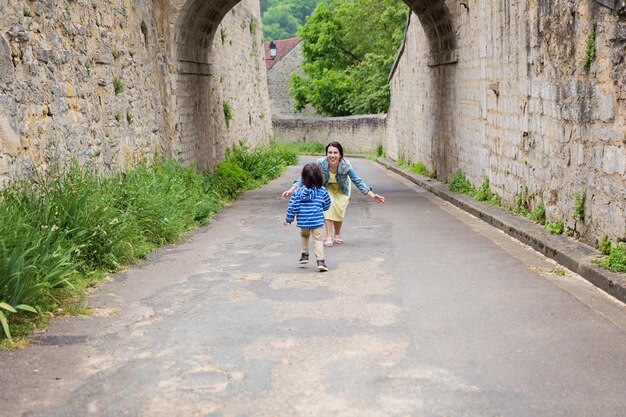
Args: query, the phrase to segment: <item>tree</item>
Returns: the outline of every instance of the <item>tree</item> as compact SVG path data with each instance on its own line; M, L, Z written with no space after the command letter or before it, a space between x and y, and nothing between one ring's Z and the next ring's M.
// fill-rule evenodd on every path
M330 4L320 3L297 34L302 40L303 62L301 68L305 75L292 74L290 92L294 99L295 109L300 111L310 102L320 114L332 116L342 116L356 114L383 113L388 110L390 96L387 78L397 51L402 41L408 8L401 0L332 0Z
M321 0L261 0L261 9L263 28L263 36L264 40L273 40L290 38L295 36L299 28L304 24L306 19L312 12Z

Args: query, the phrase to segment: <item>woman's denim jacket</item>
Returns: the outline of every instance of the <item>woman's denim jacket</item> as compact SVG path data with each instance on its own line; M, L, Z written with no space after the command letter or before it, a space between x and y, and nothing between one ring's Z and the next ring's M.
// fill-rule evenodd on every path
M344 158L341 158L338 165L336 177L338 186L345 195L349 195L350 179L354 184L365 196L372 188L365 184L353 168L349 161ZM321 166L324 180L323 186L326 188L329 180L329 163L326 156L317 160L317 163ZM299 179L293 183L297 186L301 183Z

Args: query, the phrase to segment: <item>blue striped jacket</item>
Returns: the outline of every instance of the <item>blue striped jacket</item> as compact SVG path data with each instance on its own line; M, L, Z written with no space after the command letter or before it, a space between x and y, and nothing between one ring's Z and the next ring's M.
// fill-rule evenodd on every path
M329 195L325 187L315 188L308 188L301 184L291 196L286 214L286 222L291 223L296 217L297 227L307 229L320 227L324 225L324 219L323 212L327 210L330 206L331 202Z

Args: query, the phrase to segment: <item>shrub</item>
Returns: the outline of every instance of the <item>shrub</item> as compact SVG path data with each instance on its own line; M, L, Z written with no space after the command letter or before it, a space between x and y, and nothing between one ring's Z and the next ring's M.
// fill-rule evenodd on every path
M466 194L473 194L474 190L474 186L467 179L464 173L460 170L457 170L452 176L449 182L449 187L451 191L458 192Z

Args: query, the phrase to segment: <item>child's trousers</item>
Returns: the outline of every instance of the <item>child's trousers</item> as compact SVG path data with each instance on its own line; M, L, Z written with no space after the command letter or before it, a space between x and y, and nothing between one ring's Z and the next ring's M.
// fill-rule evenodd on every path
M320 225L320 227L308 229L304 228L300 229L301 231L301 253L309 253L309 238L311 235L313 236L315 255L318 260L324 259L324 255L323 236L324 227Z

